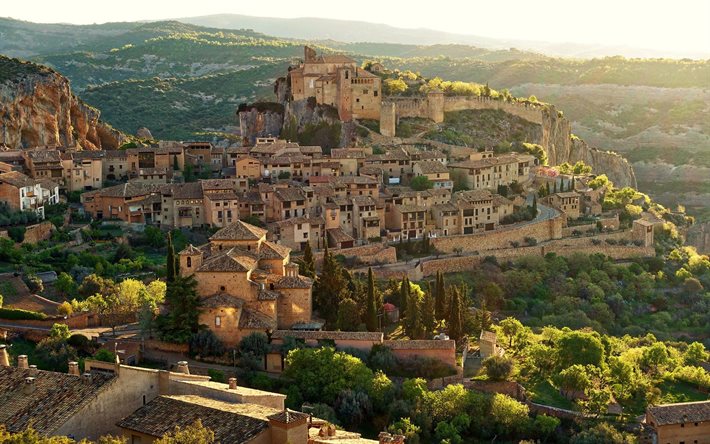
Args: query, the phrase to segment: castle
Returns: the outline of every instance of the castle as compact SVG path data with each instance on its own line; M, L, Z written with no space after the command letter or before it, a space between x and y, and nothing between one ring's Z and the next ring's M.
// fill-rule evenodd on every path
M202 300L202 310L199 317L199 324L208 326L226 346L236 346L243 337L255 332L263 332L279 329L290 329L296 325L310 323L312 311L312 279L299 275L297 264L290 262L290 249L266 240L267 230L239 221L217 231L210 239L208 244L197 247L190 244L179 254L180 272L183 276L193 274L197 282L197 291Z
M318 55L314 49L304 46L304 62L289 71L288 78L291 94L290 99L296 101L315 97L317 103L329 105L337 108L340 120L347 121L354 119L372 119L379 120L381 103L381 78L357 66L356 61L349 57L342 55Z

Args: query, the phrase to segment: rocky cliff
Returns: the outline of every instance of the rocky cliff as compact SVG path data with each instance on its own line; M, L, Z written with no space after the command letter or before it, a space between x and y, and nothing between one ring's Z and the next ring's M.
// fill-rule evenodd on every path
M56 72L46 67L0 56L0 144L12 148L25 148L50 145L65 146L79 145L86 149L115 149L123 142L123 135L99 120L100 112L84 103L72 94L68 80Z
M590 146L582 140L572 135L571 122L561 115L552 105L543 110L541 141L537 142L546 149L550 165L557 165L565 162L574 163L580 160L593 167L593 172L606 174L613 183L620 187L629 186L636 188L637 184L635 175L631 164L622 156L613 152L600 150Z

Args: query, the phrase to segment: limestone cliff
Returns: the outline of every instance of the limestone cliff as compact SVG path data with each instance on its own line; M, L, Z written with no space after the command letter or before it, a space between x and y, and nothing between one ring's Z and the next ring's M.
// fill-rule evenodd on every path
M25 148L50 145L63 146L74 146L78 144L86 149L116 149L122 142L124 135L99 120L100 112L84 103L72 94L68 80L56 72L46 67L0 56L0 144L12 148Z
M237 112L238 120L242 142L246 146L253 146L257 137L263 137L272 136L276 137L280 135L284 120L283 106L275 103L265 104L244 105L240 106Z
M636 178L632 166L624 157L614 152L604 151L588 146L586 142L573 136L571 130L571 122L561 115L552 105L543 110L541 141L537 142L546 149L550 165L557 165L565 162L574 163L580 160L592 166L594 172L600 174L606 174L614 184L620 187L629 186L636 188Z

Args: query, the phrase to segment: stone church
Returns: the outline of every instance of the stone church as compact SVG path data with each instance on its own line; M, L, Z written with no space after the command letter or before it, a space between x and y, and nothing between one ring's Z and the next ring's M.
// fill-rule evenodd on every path
M208 239L210 243L197 247L190 244L179 253L180 275L194 274L197 284L197 291L202 300L202 308L198 323L207 325L226 346L236 346L243 337L254 332L265 332L280 329L289 329L310 323L312 312L312 279L299 275L297 264L290 262L290 249L266 240L267 230L239 221L218 231Z

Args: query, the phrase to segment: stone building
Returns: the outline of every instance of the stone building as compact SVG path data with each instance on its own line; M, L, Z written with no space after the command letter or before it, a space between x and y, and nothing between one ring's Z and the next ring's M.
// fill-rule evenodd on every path
M266 240L267 230L238 221L214 233L208 243L198 248L191 245L179 253L181 275L194 274L198 284L197 291L203 301L204 310L200 314L199 322L209 327L225 345L234 346L245 336L256 331L264 332L277 329L290 329L299 324L311 322L312 304L312 281L298 274L298 266L290 261L290 249Z
M646 411L645 422L653 430L653 443L658 444L689 444L693 443L702 444L710 443L710 401L699 401L697 402L690 402L649 406Z
M414 163L413 170L413 177L423 176L433 183L434 188L440 188L453 189L453 182L450 178L450 173L446 166L441 162L437 160L427 160Z
M572 220L580 218L580 194L574 191L570 191L568 192L563 192L551 194L543 199L543 202L564 213L568 220L572 219Z
M330 105L338 110L340 120L347 121L354 119L375 119L379 121L381 104L381 78L357 66L357 62L351 58L343 55L318 55L314 49L304 46L304 60L298 67L290 69L288 75L288 82L290 86L290 100L298 101L314 97L318 104Z
M460 180L469 190L489 189L496 190L499 185L509 185L514 182L523 183L528 182L530 172L535 163L535 157L527 154L508 154L496 156L491 152L473 153L468 160L448 164L453 180Z

